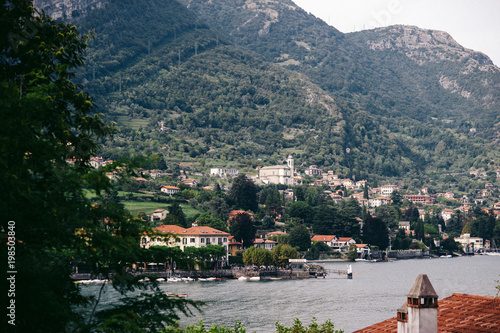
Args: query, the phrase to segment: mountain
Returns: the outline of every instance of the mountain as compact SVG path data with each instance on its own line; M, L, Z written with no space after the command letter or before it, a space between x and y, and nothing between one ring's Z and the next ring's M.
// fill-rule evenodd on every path
M94 1L87 7L77 1L73 7L58 11L61 18L70 15L82 32L94 27L97 36L90 44L86 66L78 77L91 92L105 117L117 122L120 132L111 140L104 142L103 156L115 159L133 156L159 157L164 162L196 161L211 164L235 164L249 168L270 163L278 163L290 152L304 165L315 164L344 175L417 178L415 186L422 181L420 172L433 175L471 167L491 169L498 154L493 145L498 138L498 69L482 54L464 49L444 33L399 26L351 34L344 34L299 8L291 1L190 0L182 3L172 0Z
M466 49L454 41L447 33L404 26L397 26L347 34L342 33L294 5L292 1L255 0L241 1L213 0L191 0L185 2L186 6L196 13L214 29L223 32L239 47L263 59L302 73L335 98L348 101L357 111L345 118L355 132L356 125L361 125L357 112L367 112L374 122L385 128L396 138L425 158L424 162L428 171L458 169L481 166L487 168L492 159L499 136L500 115L498 99L500 84L500 71L484 54ZM355 134L355 145L362 146L362 133Z

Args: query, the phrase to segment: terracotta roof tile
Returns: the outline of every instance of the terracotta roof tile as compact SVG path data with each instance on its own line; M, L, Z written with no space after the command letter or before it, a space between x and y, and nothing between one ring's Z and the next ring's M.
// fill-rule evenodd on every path
M438 301L438 332L443 333L497 332L500 332L500 298L487 297L455 293L455 294ZM363 333L388 332L397 333L397 319L395 317L356 331L358 333Z

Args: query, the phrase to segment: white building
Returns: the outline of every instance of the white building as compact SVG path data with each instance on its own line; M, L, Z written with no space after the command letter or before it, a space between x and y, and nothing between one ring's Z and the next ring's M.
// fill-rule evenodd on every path
M295 185L296 181L294 178L294 162L293 157L290 155L288 156L286 165L279 165L262 167L259 171L259 178L263 183L268 184L274 184Z
M455 242L459 242L463 247L464 251L468 253L471 252L476 252L480 249L484 247L483 243L483 239L478 237L471 237L470 234L464 234L459 237L455 238L454 239Z
M238 176L238 171L237 169L233 169L215 168L211 168L210 170L210 174L211 176L226 177L234 177Z
M168 194L170 196L171 196L176 193L180 191L180 188L172 186L162 186L161 188L161 192Z
M156 209L151 216L151 221L155 222L156 221L164 220L169 212L168 210L164 209Z
M398 186L396 185L383 185L385 186L381 186L381 195L385 197L390 197L394 191L398 189Z

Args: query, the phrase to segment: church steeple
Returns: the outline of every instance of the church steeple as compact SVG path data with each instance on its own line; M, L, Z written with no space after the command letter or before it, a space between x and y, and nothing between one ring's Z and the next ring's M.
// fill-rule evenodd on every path
M287 164L290 169L291 175L289 176L293 177L294 175L294 163L293 156L290 154L287 159Z

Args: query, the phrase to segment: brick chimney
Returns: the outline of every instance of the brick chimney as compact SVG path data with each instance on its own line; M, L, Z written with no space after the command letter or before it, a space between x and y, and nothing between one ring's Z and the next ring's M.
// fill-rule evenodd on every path
M398 333L437 333L437 320L438 296L429 280L428 276L424 274L420 274L415 281L410 291L407 296L407 302L399 309L397 314L398 328Z

